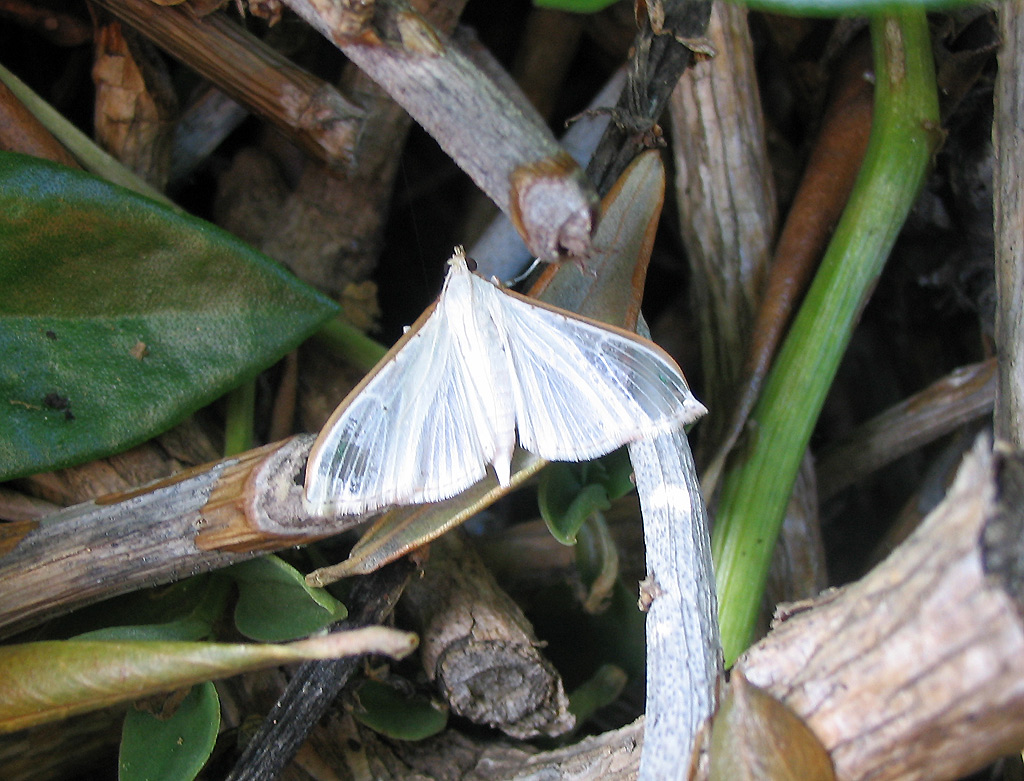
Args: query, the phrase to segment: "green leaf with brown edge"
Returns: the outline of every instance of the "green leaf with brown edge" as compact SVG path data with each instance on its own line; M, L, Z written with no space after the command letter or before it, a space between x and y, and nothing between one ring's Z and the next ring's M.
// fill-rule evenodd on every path
M0 285L5 293L0 304L0 480L79 463L120 451L160 433L280 358L339 311L336 304L292 276L283 267L222 230L85 173L23 155L0 152Z
M767 692L749 683L741 673L734 672L729 689L713 722L711 740L710 781L834 781L835 775L830 757L816 736L790 708Z
M214 683L208 682L193 687L168 718L134 707L128 710L123 726L119 755L118 781L189 781L197 776L213 751L220 725L220 702Z
M125 641L51 641L0 646L0 731L14 731L153 694L261 668L315 659L328 659L367 653L380 653L399 658L411 652L418 643L414 634L380 627L368 627L284 645Z

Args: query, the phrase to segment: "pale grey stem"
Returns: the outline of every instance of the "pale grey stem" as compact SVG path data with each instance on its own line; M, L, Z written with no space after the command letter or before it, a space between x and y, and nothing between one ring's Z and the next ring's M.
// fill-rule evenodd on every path
M647 680L646 725L639 779L686 779L694 740L703 723L712 715L715 707L717 683L722 671L722 658L706 511L685 431L681 430L628 445L642 510L647 563L647 578L641 585L641 606L647 605Z
M999 57L999 68L996 80L993 137L996 159L994 175L994 213L997 304L995 335L999 360L999 373L995 406L995 431L997 438L1011 442L1015 449L1024 448L1024 300L1024 243L1021 239L1020 225L1024 217L1024 193L1019 186L1024 173L1024 132L1021 125L1021 116L1024 111L1024 82L1020 78L1024 49L1024 4L1018 0L999 8L1000 37L1003 43Z

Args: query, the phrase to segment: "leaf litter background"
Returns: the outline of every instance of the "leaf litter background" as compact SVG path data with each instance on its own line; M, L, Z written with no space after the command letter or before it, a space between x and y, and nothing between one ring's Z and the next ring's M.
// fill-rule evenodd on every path
M856 426L958 368L987 358L992 333L991 212L989 184L993 27L989 14L964 12L936 26L939 62L958 101L945 107L947 139L934 170L860 324L817 429L812 448L822 454ZM376 288L348 287L341 291L346 314L369 325L378 340L390 344L436 294L452 244L469 243L493 209L427 135L413 125L392 187L382 196L389 216L372 245L380 246L375 265L350 269L352 283L374 282ZM930 497L942 496L936 466L955 464L983 419L979 419L841 490L822 505L820 517L826 560L805 550L807 582L789 587L779 598L815 593L824 583L839 584L856 577L891 544L908 516L920 516ZM824 20L794 20L750 15L780 214L785 213L819 122L831 64L829 47L844 38L843 27ZM260 120L250 117L197 169L169 187L172 196L189 211L226 227L258 246L279 229L274 216L311 163ZM513 73L532 73L522 58L542 33L555 27L565 40L540 46L576 47L557 84L541 88L553 128L578 112L624 58L633 34L630 8L620 4L592 17L545 19L527 3L470 3L462 19ZM516 573L513 534L482 539L481 548L531 613L570 689L588 678L601 662L612 659L631 672L633 686L586 729L594 732L629 721L643 704L637 684L643 649L622 640L623 632L566 608L566 571ZM0 21L1 61L88 133L93 125L92 49L87 41L56 46L15 18ZM666 151L670 191L652 263L645 312L656 338L678 358L698 396L714 405L703 393L697 319L671 191L671 155ZM249 16L246 25L318 75L334 81L344 60L336 50L287 15L274 29ZM315 387L300 407L298 430L312 430L344 392L345 373L330 392ZM642 577L638 526L621 533L624 584ZM183 104L199 80L185 68L158 54L176 94ZM336 361L308 350L301 358L307 381L317 387ZM218 405L198 414L204 432L216 442L222 419ZM530 497L517 497L502 511L508 519L534 517ZM259 409L268 410L279 368L259 381ZM84 6L61 8L90 28ZM93 761L110 773L109 744ZM316 242L319 237L295 231L290 240ZM694 443L701 454L700 427Z

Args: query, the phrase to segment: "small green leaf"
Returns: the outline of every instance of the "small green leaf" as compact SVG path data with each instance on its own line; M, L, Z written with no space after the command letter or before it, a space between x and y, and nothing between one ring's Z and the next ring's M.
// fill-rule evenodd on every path
M220 704L214 683L207 682L193 687L171 716L165 719L134 707L128 710L123 726L119 758L119 781L189 781L196 777L208 759L215 745L220 723Z
M534 0L534 4L539 7L544 7L576 13L595 13L617 2L617 0Z
M572 545L576 543L576 536L587 517L596 512L608 509L611 501L627 493L634 488L631 478L632 470L626 449L622 448L606 456L591 462L577 463L558 462L550 464L541 475L538 492L538 500L541 514L553 536L563 544Z
M75 635L75 640L192 641L206 639L211 636L215 622L225 609L231 581L218 574L211 577L200 577L181 582L166 590L162 599L154 600L160 603L166 603L169 596L181 596L189 600L176 617L162 622L110 626ZM143 602L147 595L143 593L130 595L133 599L127 599L122 604L126 606ZM113 611L114 619L127 614L144 615L150 611ZM193 579L199 588L183 588L192 584Z
M285 269L222 230L79 171L14 153L0 153L0 284L5 292L0 305L0 480L77 463L117 452L154 436L274 362L337 312L337 305L291 276Z
M609 499L613 501L633 491L636 487L633 478L633 471L627 448L623 447L603 457L592 463L600 470L592 477L592 481L598 481L603 485L608 493Z
M235 623L240 632L253 639L271 642L279 642L306 636L346 617L346 607L323 589L308 586L303 575L277 556L269 555L230 567L225 572L236 580L239 590L239 599L235 611Z
M389 685L373 680L366 680L358 690L359 707L354 710L353 715L361 723L377 732L394 739L409 741L423 740L441 732L447 724L448 712L429 698L418 695L408 695Z
M581 724L592 716L599 710L615 701L622 692L628 681L628 676L622 668L612 664L602 664L591 677L572 692L569 697L569 710L576 718L577 724Z

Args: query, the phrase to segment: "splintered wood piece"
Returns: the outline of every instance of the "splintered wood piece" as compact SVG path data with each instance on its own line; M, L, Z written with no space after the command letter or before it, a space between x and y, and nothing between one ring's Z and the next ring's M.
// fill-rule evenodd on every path
M289 0L288 6L331 41L396 100L503 211L510 216L532 253L552 262L566 255L585 257L595 223L596 195L577 164L563 151L535 112L524 110L522 101L509 98L504 89L473 64L455 42L414 11L383 0L374 4L372 20L352 13L350 9L322 0Z
M1015 455L998 466L984 435L964 462L946 498L900 547L859 581L832 592L777 618L774 630L740 658L736 666L752 683L768 690L801 716L829 751L839 779L956 779L1024 746L1024 637L1020 577L1024 467Z
M313 437L305 436L273 444L169 477L145 486L71 507L21 528L28 532L7 541L0 557L0 628L8 635L75 608L143 587L158 585L251 558L256 552L274 550L318 539L341 531L364 520L358 516L341 519L310 519L301 508L301 474Z
M315 157L335 165L345 165L352 157L361 127L362 111L347 100L330 85L301 69L221 13L215 13L200 19L183 6L159 6L148 0L98 0L99 5L136 29L170 54L207 78L240 103L273 123L293 141Z
M763 281L767 276L776 229L776 197L767 154L763 117L746 10L729 2L714 4L707 34L716 56L697 63L680 78L670 100L673 151L676 164L676 188L681 230L687 258L695 277L696 310L700 317L706 398L716 399L700 429L702 446L717 442L727 422L728 406L721 401L732 397L739 382Z

